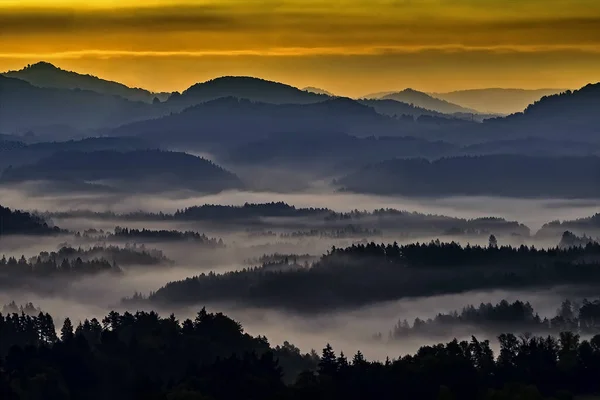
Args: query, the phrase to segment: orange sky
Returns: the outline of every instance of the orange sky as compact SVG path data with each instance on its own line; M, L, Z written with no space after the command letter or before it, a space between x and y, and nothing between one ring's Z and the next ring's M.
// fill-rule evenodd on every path
M196 82L222 75L252 75L285 82L298 86L317 86L345 95L358 95L370 92L410 87L428 91L444 91L465 88L498 87L578 87L600 79L600 0L264 0L168 0L92 0L82 1L0 0L0 70L19 69L26 64L44 60L62 67L159 91L181 90Z

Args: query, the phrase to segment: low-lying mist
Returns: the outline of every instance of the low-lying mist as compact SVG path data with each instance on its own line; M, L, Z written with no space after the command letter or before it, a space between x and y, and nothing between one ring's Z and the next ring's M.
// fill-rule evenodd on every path
M115 193L49 193L32 183L0 188L0 196L4 205L9 207L30 210L61 211L76 210L111 211L122 213L143 210L149 212L171 212L188 207L205 204L240 205L247 203L262 203L282 201L300 207L310 207L329 208L336 211L367 210L386 208L414 211L429 214L449 215L464 218L475 218L491 216L501 217L523 223L535 231L548 221L582 218L593 214L599 211L597 202L589 200L542 199L527 199L496 197L453 197L431 198L406 198L394 196L382 196L334 192L329 187L292 193L230 191L209 195L202 195L189 191L174 191L150 196L137 194Z

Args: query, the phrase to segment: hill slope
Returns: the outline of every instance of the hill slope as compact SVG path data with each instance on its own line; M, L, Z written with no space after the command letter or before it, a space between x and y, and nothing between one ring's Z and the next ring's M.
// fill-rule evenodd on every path
M538 101L527 107L523 113L514 114L504 118L488 120L484 123L489 136L502 134L504 138L511 138L529 136L543 137L547 139L574 140L599 142L600 124L600 83L588 85L576 91L568 91L560 94L543 97Z
M156 150L137 150L128 152L106 151L78 152L71 151L53 154L33 164L4 170L0 180L5 183L32 181L72 182L86 184L90 182L132 190L144 190L157 191L173 189L185 189L212 192L241 187L241 181L233 174L207 160L184 153L171 152Z
M150 118L165 112L160 104L154 105L141 102L133 102L120 97L101 94L87 90L73 89L39 88L25 81L0 75L0 132L7 133L21 132L54 125L64 125L79 129L96 129L104 127L117 126L121 124L137 120Z
M24 67L23 69L15 71L10 71L3 73L4 76L24 80L37 87L65 89L76 89L87 90L106 95L119 96L132 101L140 101L151 103L155 97L162 101L166 100L170 95L170 93L155 93L139 88L131 88L120 83L106 80L90 75L85 75L70 71L64 70L46 62L40 62Z

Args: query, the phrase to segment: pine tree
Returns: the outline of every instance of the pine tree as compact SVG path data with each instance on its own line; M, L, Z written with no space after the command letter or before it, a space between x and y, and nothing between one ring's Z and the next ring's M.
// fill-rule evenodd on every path
M70 319L66 318L61 329L61 341L66 342L70 340L74 337L74 331L72 323Z

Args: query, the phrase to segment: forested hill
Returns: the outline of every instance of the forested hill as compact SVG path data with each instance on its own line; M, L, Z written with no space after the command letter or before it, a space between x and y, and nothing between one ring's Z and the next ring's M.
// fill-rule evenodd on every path
M56 153L35 163L5 170L1 177L2 182L48 181L55 182L66 181L82 183L97 182L118 187L126 183L129 189L161 191L170 188L181 188L206 192L217 192L222 190L242 187L242 182L232 173L205 159L184 153L155 150L111 151L77 152L76 151Z
M600 83L588 85L578 90L543 97L538 101L526 108L523 113L517 113L505 118L487 120L484 125L489 135L495 135L502 134L505 138L528 137L542 137L546 139L577 140L598 143L600 130Z
M21 234L54 234L62 232L58 227L52 227L48 225L44 219L29 213L7 208L0 205L0 236L4 235Z

